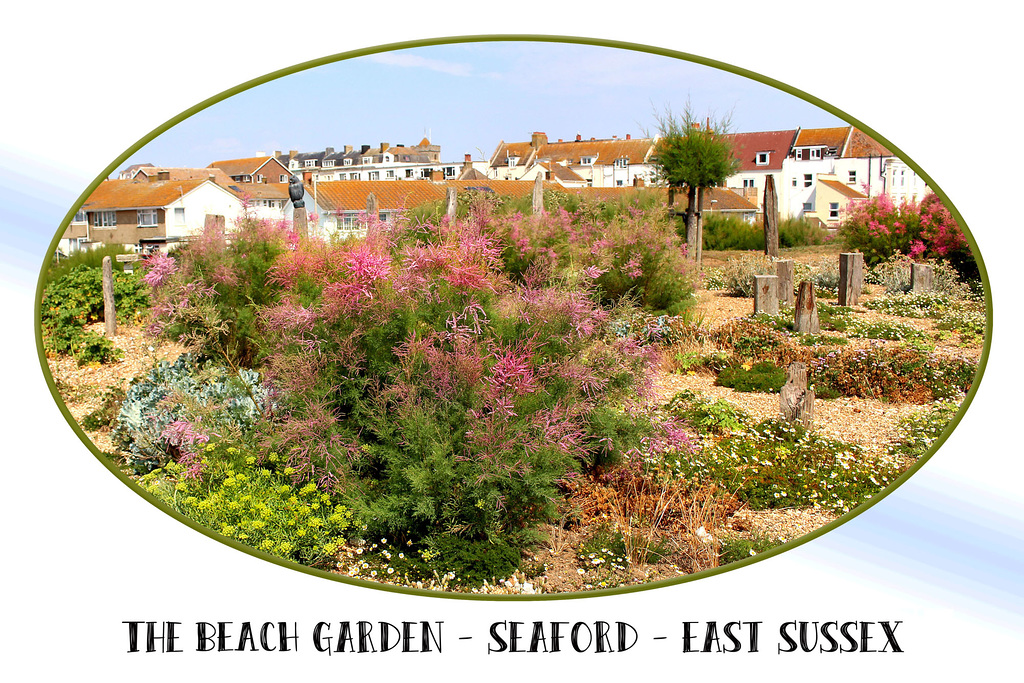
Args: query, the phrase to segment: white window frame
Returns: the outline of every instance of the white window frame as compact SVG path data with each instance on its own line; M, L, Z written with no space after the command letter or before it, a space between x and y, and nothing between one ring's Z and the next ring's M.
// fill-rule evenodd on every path
M109 211L97 211L93 212L92 228L116 228L117 222L116 211L111 210Z
M144 227L149 228L158 226L158 214L156 209L137 209L138 227Z
M299 167L299 163L297 159L293 159L289 161L289 168L292 169L298 169Z
M406 168L405 177L408 178L414 178L415 176L415 169L411 168L407 169Z
M324 160L323 167L326 168L333 168L335 165L335 160Z
M386 178L391 179L395 178L395 171L392 169L390 169L386 171Z
M510 156L507 160L507 164L509 168L513 168L517 166L519 158L515 156Z
M830 202L829 207L829 216L830 220L837 220L839 217L839 202Z
M256 182L259 183L264 183L265 181L265 176L259 173L256 177Z
M449 166L444 168L444 177L451 178L456 176L456 170L454 166Z
M279 183L285 183L289 182L289 180L288 176L284 174L280 174L279 177Z
M345 158L343 161L343 165L346 166L350 166L353 164L353 160L350 158Z
M362 157L360 162L364 165L371 165L373 162L373 158L368 156L369 157Z
M760 152L756 154L755 164L761 166L765 166L769 164L770 154L769 152Z
M615 159L614 166L620 168L628 168L629 164L629 160L627 156L623 158Z
M822 157L822 152L821 148L812 148L810 151L810 160L820 160Z
M369 180L373 181L375 180L379 180L380 178L380 172L378 171L372 171L370 172L369 173Z
M87 223L87 212L84 210L79 210L76 214L71 223Z
M593 165L596 160L596 156L586 156L582 157L580 161L581 165Z
M742 180L743 188L752 188L756 187L756 183L755 179L751 178L746 178Z
M312 168L316 167L316 160L314 159L306 159L303 164L305 168Z
M812 187L813 183L813 174L804 174L804 188Z
M848 184L856 184L857 180L856 179L856 170L848 170Z
M175 225L185 225L185 207L175 207L173 213Z

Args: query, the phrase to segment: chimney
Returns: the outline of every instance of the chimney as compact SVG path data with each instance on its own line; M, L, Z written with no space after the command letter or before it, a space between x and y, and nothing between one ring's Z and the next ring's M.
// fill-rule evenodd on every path
M344 151L347 155L347 153L351 153L353 151L353 147L350 145L345 145L344 147Z
M298 152L297 150L290 150L289 153L289 160L290 160L297 156Z
M630 134L626 134L625 138L626 140L630 140L631 139L631 135Z
M433 182L439 182L443 181L443 172L438 169L433 169L430 173L430 180Z
M563 142L563 139L559 138L561 139L558 139L558 142L561 143Z
M360 154L365 154L370 149L370 145L362 145L361 148Z
M645 181L643 177L636 176L638 177L634 177L634 181L633 183L634 187L641 188L645 187Z
M281 156L281 152L277 150L276 149L273 153L274 158L278 158Z
M387 150L390 146L390 144L386 142L381 142L380 145L380 149L381 153L383 153L387 151Z
M325 151L326 155L332 155L335 153L335 149L332 147L327 147Z
M581 140L581 134L577 133L576 138L576 142L580 142Z
M531 147L537 149L541 146L547 144L547 135L543 132L533 132L531 139Z
M257 157L262 157L267 156L265 152L263 151L257 151L256 154Z

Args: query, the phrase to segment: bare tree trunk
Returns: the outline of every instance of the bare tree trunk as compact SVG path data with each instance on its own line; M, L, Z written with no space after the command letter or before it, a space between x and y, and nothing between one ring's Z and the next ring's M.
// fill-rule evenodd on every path
M778 208L778 201L773 176L767 174L763 205L763 217L765 241L765 254L776 259L779 255Z
M691 259L696 261L697 255L696 237L697 235L697 187L688 187L688 204L686 212L687 255Z

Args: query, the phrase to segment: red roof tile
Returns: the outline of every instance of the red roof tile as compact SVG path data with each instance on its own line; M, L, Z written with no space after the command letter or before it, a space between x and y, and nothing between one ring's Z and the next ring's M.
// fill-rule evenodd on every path
M797 134L796 130L729 134L727 137L733 145L734 157L740 161L740 171L776 171L781 170L784 160L788 155ZM760 165L756 164L757 156L759 152L769 152L768 165Z

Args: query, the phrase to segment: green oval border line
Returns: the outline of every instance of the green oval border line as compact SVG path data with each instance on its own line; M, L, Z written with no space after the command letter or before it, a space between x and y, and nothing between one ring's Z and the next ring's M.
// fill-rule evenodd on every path
M992 295L986 268L976 242L959 212L929 176L897 147L866 125L814 96L758 73L722 62L675 50L619 41L555 35L498 34L457 36L399 42L345 52L304 62L245 82L198 103L154 129L113 160L82 193L66 215L50 244L37 280L34 322L38 358L51 394L64 417L79 438L102 464L132 490L148 502L175 519L204 535L254 557L299 572L351 585L410 595L463 600L504 601L527 601L581 599L623 594L680 584L738 569L785 552L827 533L864 512L892 493L923 466L946 440L959 423L975 396L989 357L993 324ZM150 141L189 117L229 97L276 79L327 64L373 54L411 48L477 42L539 42L575 44L624 49L688 61L745 77L790 94L833 114L870 135L890 149L919 175L943 202L962 228L977 263L984 288L986 323L983 351L973 383L959 410L926 454L877 496L827 525L759 555L691 575L634 586L580 592L533 595L485 595L441 592L375 583L307 567L269 555L221 535L172 510L128 478L87 437L64 403L49 369L42 341L41 318L41 300L46 267L63 233L80 207L98 186L126 160Z

